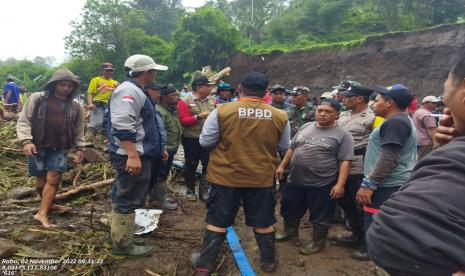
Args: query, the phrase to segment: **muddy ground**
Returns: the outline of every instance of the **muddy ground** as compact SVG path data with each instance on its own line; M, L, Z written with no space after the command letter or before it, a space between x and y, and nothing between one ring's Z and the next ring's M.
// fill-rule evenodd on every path
M190 256L193 251L200 248L203 234L206 205L200 201L190 202L183 199L185 188L178 182L170 186L184 207L173 211L166 211L161 215L159 227L156 231L144 236L146 243L155 247L153 256L135 260L125 259L115 259L109 256L110 248L105 244L108 228L98 221L110 210L109 187L92 194L80 195L60 203L73 207L73 211L66 214L52 214L50 219L60 227L53 230L46 230L33 220L36 204L25 204L22 209L12 208L6 211L8 205L5 199L0 206L1 210L0 237L8 239L23 247L12 259L20 260L24 256L61 260L61 265L55 270L42 271L38 270L18 272L14 275L155 275L194 275L194 271L190 263ZM298 253L300 246L310 240L311 227L303 223L300 230L300 240L276 244L279 263L277 271L271 275L373 275L373 265L369 262L359 262L350 258L351 249L339 247L330 242L322 253L311 256L305 256ZM249 259L257 275L268 275L260 271L257 247L254 238L252 229L244 225L244 216L240 209L234 228ZM225 242L222 253L218 260L217 275L241 275ZM336 223L330 230L330 236L346 231L342 225ZM66 264L62 263L74 259L92 261L95 264ZM278 228L282 228L282 220L277 211ZM6 275L6 271L1 271Z

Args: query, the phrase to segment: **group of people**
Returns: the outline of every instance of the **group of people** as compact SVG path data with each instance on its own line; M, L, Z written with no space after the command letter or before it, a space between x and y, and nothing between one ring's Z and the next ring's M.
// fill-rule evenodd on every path
M66 151L76 147L76 162L80 162L85 139L92 140L104 127L112 166L117 172L112 191L111 236L113 256L140 257L150 255L154 248L134 239L135 210L159 201L165 209L176 209L176 204L166 197L165 186L174 156L181 144L184 150L184 177L188 200L202 199L207 204L206 227L201 250L193 255L192 261L198 275L208 275L214 271L214 265L226 237L227 227L233 225L239 206L243 205L246 225L252 227L260 253L261 267L266 272L273 272L278 264L274 243L298 238L300 222L308 210L313 239L299 250L303 254L314 254L324 249L337 204L342 208L351 230L351 234L332 237L336 243L358 248L351 256L360 260L371 260L393 275L444 275L465 270L465 217L463 200L465 169L464 141L465 131L465 56L458 59L445 84L444 103L451 109L436 115L434 108L439 100L433 96L424 97L421 107L411 116L407 110L415 98L410 89L401 84L371 88L354 81L345 81L335 87L336 92L314 97L310 88L301 85L289 90L279 84L269 88L268 78L262 73L252 72L245 75L236 89L226 83L219 83L216 95L212 94L213 83L205 76L194 78L191 92L180 95L173 85L162 85L155 82L157 71L167 70L166 66L158 64L148 55L132 55L124 63L128 78L120 84L110 78L114 69L111 63L101 64L102 75L92 80L88 90L88 107L92 112L85 137L82 107L73 99L79 91L80 81L67 69L58 69L41 92L32 94L25 103L17 124L17 133L28 159L29 174L36 177L36 187L43 200L35 218L46 227L53 227L46 216L51 208L64 209L52 201L67 165ZM281 191L280 212L284 222L281 231L275 231L276 180ZM202 166L197 194L196 189L197 168L200 162ZM441 126L437 127L438 117L442 117Z

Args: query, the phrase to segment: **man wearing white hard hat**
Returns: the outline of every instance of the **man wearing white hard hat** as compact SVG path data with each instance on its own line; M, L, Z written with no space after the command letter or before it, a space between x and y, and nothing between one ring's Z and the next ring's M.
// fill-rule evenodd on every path
M422 101L422 107L415 111L412 119L414 123L415 127L417 131L417 144L418 160L422 159L425 156L431 151L436 144L434 137L437 126L436 119L432 115L432 113L437 107L438 102L441 102L434 96L426 96Z
M161 158L162 150L160 130L157 123L155 105L151 97L142 88L155 80L157 70L167 70L166 66L157 64L151 57L143 55L133 55L126 60L125 67L129 79L120 84L114 91L110 99L108 110L109 115L107 129L109 140L109 152L112 164L117 173L114 185L115 192L112 196L113 210L111 217L112 256L142 257L151 254L153 247L134 244L135 209L142 208L149 190L150 184L153 178L155 160Z

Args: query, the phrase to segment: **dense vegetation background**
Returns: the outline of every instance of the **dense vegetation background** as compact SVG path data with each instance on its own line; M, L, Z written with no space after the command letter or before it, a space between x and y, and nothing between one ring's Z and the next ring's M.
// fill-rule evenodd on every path
M368 36L389 32L408 31L437 26L441 24L460 23L465 22L465 0L259 0L212 0L207 2L205 6L194 10L185 10L180 0L87 0L80 17L71 22L72 32L64 39L69 59L59 66L66 66L82 78L83 84L82 91L86 91L89 80L98 73L99 64L106 61L112 62L118 69L115 73L115 79L124 80L123 63L130 54L140 53L152 56L159 63L169 65L169 71L159 74L159 82L180 84L188 80L189 73L209 64L215 71L227 66L226 62L237 50L252 54L264 53L277 50L288 51L335 45L353 45L361 42ZM13 76L30 91L39 91L53 71L53 57L36 57L33 61L9 59L0 62L0 77L3 81L8 76Z

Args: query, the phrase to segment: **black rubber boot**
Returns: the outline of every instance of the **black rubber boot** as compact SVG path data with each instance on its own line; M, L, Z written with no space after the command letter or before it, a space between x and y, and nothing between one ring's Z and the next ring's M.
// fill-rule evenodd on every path
M150 193L149 202L148 206L151 207L157 204L153 204L154 201L158 201L163 209L174 210L175 210L179 207L176 203L172 203L167 200L166 193L166 180L159 182L155 184Z
M369 261L370 259L368 252L366 243L364 239L363 240L358 249L358 250L351 254L351 257L354 259L362 261Z
M275 232L267 233L260 233L254 232L256 241L260 251L261 257L261 268L266 272L272 272L276 269L277 265L275 249Z
M317 253L323 250L326 244L326 238L328 233L329 227L324 225L314 223L312 224L313 228L313 237L311 242L302 248L301 249L301 253L305 255L309 255L312 254Z
M299 235L299 232L300 220L298 221L284 220L284 230L282 231L278 231L275 236L277 242L289 240L293 239L297 239Z
M205 232L203 242L203 247L200 253L193 253L192 258L192 263L196 270L198 275L210 275L210 273L214 272L214 264L221 250L223 244L226 237L226 233L222 233L211 231L207 229Z
M348 235L346 234L342 235L338 235L332 239L336 244L352 248L358 248L360 245L361 244L360 239L358 236L353 233Z

